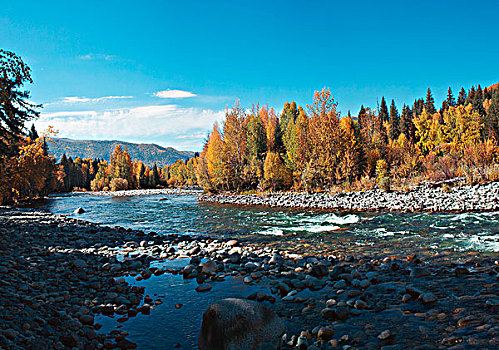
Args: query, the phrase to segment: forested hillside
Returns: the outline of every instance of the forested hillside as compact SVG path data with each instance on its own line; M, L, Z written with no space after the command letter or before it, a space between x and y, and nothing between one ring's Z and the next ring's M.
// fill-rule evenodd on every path
M74 159L78 158L103 159L108 160L114 149L119 145L126 148L132 160L134 159L141 160L145 165L152 166L155 164L160 167L173 164L178 160L187 160L193 156L195 152L183 151L179 151L170 147L164 147L154 144L141 144L119 141L75 140L64 138L53 138L53 142L48 144L49 149L49 153L55 157L57 161L61 160L63 154Z

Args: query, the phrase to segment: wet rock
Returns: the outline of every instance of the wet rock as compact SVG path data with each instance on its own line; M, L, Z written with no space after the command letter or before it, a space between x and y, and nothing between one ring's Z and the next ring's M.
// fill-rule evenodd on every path
M310 275L318 277L321 277L327 275L329 272L328 268L326 265L322 264L318 264L312 266L309 271Z
M356 300L354 305L355 309L361 310L362 309L366 309L368 308L368 304L364 301L359 299L360 300Z
M73 213L76 214L81 214L86 212L83 208L79 207L80 208L75 209Z
M217 270L218 270L218 266L216 262L212 260L209 260L200 265L202 266L202 272L207 274L209 275L216 274Z
M499 299L495 298L491 299L489 299L485 302L485 306L490 309L498 309L499 307Z
M389 331L391 330L385 330L376 337L382 341L385 341L393 336L393 334Z
M206 292L211 290L212 288L212 286L208 284L204 283L199 285L194 289L198 292Z
M430 292L428 292L420 295L419 298L423 304L428 304L436 302L438 299L436 295Z
M84 315L80 315L79 319L82 324L85 325L93 325L94 321L94 317L90 315L86 314Z
M269 264L272 265L282 265L284 263L284 259L280 254L276 253L274 253L272 257L269 261Z
M413 267L410 274L410 277L415 278L419 278L427 276L431 275L430 274L428 270L424 268L420 267Z
M224 299L213 304L204 312L202 325L198 340L198 345L200 350L223 349L245 349L264 348L269 346L276 348L280 346L282 336L285 329L284 323L276 316L272 310L261 304L251 301L239 299Z
M321 327L318 332L317 335L318 339L321 341L325 342L331 339L334 334L335 334L334 330L328 327Z

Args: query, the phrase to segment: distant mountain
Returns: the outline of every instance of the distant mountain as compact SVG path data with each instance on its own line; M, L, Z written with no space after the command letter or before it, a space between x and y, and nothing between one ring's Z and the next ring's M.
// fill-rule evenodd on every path
M75 157L86 158L100 158L109 161L111 155L116 146L121 145L124 150L125 146L132 159L136 159L141 161L145 164L151 166L155 163L160 167L172 164L179 159L185 160L191 158L195 152L185 151L179 151L170 147L164 147L154 144L139 144L113 140L109 141L83 140L73 140L65 138L54 138L52 143L48 143L50 153L59 161L64 153L68 157L77 158Z

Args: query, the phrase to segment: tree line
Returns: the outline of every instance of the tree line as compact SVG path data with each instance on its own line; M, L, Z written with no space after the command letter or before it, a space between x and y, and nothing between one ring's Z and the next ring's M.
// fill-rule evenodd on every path
M416 99L411 107L404 104L400 113L393 99L389 108L384 97L376 108L361 107L357 117L352 119L349 111L347 116L341 117L334 99L328 88L315 92L312 103L305 109L293 102L285 104L280 115L266 106L254 106L247 112L236 103L227 113L221 128L216 122L206 141L198 163L197 176L199 185L208 191L292 190L319 191L337 189L365 189L377 186L387 191L394 186L403 189L425 180L443 180L456 177L464 177L469 183L499 180L499 88L483 88L479 85L466 91L462 87L456 100L450 87L441 107L437 109L429 87L425 98Z
M144 189L162 187L186 187L197 186L197 180L195 170L197 168L198 154L185 162L180 159L170 165L159 169L155 163L151 168L139 160L132 160L127 150L118 145L114 150L109 162L101 159L82 159L78 157L74 160L64 154L57 166L57 177L58 181L56 191L67 192L75 190L112 191L134 189Z

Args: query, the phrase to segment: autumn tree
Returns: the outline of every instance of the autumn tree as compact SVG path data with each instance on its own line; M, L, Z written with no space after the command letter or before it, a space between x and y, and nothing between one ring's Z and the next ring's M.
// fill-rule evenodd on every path
M292 181L292 175L290 171L286 167L281 157L278 153L274 152L268 152L265 159L264 166L264 175L265 187L270 189L275 190L285 189L289 187Z
M131 160L130 156L126 149L122 151L121 145L118 145L114 150L111 156L110 161L110 168L111 166L110 172L111 178L119 178L127 180L128 184L131 184L133 180L133 164Z
M223 150L224 146L222 137L217 123L215 123L211 132L209 135L202 152L197 174L198 183L202 184L203 187L210 190L221 189L226 185L225 172L225 166L223 156Z
M309 134L311 149L311 158L307 166L309 171L315 172L314 178L318 181L317 185L324 188L332 185L336 183L337 177L336 170L341 160L342 142L342 130L339 126L340 122L339 119L340 115L337 111L337 105L329 89L324 88L323 90L315 92L313 104L308 106L310 112L309 129Z
M343 146L343 154L340 160L341 178L350 183L359 178L362 173L364 165L364 155L361 142L360 131L356 126L350 115L340 120L340 126L342 130L341 134L343 138L342 142Z

